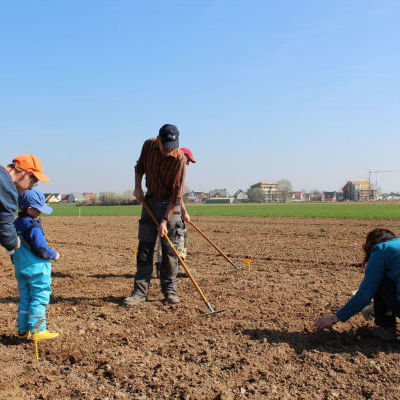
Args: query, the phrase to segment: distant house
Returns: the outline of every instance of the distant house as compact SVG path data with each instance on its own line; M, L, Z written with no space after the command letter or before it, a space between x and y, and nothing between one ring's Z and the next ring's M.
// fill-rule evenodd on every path
M241 190L238 190L233 196L233 197L235 203L246 201L248 201L248 195L245 191Z
M83 195L86 201L94 201L92 202L96 201L97 198L97 194L95 193L83 193Z
M85 202L85 198L83 193L77 192L72 192L74 193L70 193L68 197L68 202L71 203L81 203Z
M386 193L381 196L383 200L400 200L400 194L398 193Z
M305 193L301 191L297 191L295 192L290 192L289 195L289 200L294 201L303 201L307 200Z
M375 197L377 193L373 193L370 189L370 185L369 181L361 181L353 180L347 182L342 189L344 198L345 200L358 201L362 201L369 200Z
M200 196L199 197L199 192L197 192L191 191L187 196L187 201L192 202L201 202L202 200Z
M325 202L336 202L337 200L337 196L336 191L332 192L323 191L322 193L321 200Z
M309 200L312 201L322 201L322 193L318 192L314 192L309 194Z
M209 192L209 197L212 198L227 198L228 196L227 189L214 189Z
M251 186L249 192L249 200L253 202L261 202L266 203L273 202L277 202L279 193L278 188L278 183L259 182Z
M45 193L45 199L46 203L57 203L61 202L62 196L62 194L60 193Z
M209 195L203 192L197 192L193 191L187 196L187 200L190 201L196 202L200 202L210 197L209 196Z

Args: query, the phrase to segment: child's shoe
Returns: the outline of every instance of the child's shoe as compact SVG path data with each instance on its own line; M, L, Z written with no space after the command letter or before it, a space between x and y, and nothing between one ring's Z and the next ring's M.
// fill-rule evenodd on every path
M35 333L31 333L31 335L30 339L35 340L42 340L51 339L56 337L59 336L59 332L51 332L46 329L45 330Z
M30 340L31 338L31 332L27 331L29 332L19 332L18 330L18 338L21 339L25 339Z

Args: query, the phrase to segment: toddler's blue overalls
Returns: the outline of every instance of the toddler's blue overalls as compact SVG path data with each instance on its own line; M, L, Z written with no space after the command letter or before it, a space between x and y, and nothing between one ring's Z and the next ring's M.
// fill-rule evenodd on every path
M21 246L16 250L12 256L12 261L15 267L15 276L17 280L19 292L18 319L17 325L19 332L34 332L34 325L41 318L44 322L36 332L46 329L46 318L45 313L47 304L49 304L51 291L51 262L35 255L31 250L21 235L19 235L21 242Z

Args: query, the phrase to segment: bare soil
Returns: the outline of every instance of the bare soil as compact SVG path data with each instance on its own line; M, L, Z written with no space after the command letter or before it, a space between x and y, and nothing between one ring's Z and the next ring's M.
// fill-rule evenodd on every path
M179 278L180 305L164 305L158 280L153 279L148 301L133 308L123 307L122 300L131 293L136 268L132 248L137 246L138 218L110 217L45 217L43 224L48 240L62 255L61 261L53 264L53 297L47 313L49 329L62 332L58 339L39 342L40 363L35 360L33 343L16 339L16 317L18 293L12 265L7 255L0 250L0 309L2 318L0 328L0 399L210 399L214 400L253 399L400 399L400 345L383 343L364 336L361 328L368 324L359 315L329 332L315 332L313 324L317 316L338 310L363 278L361 245L369 229L381 226L399 233L397 221L214 217L199 217L194 221L243 269L238 273L195 231L189 227L188 267L197 269L196 279L214 308L227 310L211 317L198 317L208 311L189 278ZM251 273L246 270L245 258L251 258Z

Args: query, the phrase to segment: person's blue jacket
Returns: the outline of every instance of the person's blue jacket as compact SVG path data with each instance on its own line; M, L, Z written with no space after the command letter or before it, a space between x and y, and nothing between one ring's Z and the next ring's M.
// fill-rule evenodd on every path
M18 233L29 247L34 254L39 257L48 260L55 259L57 254L51 247L49 247L46 241L41 224L41 219L36 220L30 216L23 213L20 213L18 217L14 222L14 225Z
M361 283L358 292L335 314L340 321L344 322L363 309L367 305L368 305L376 293L385 275L395 283L397 295L397 301L400 301L400 238L395 238L388 241L373 246L371 250L369 259L366 267L364 279Z
M18 204L18 194L17 189L11 178L10 174L7 170L0 166L0 244L8 250L12 250L15 249L18 243L17 234L13 223Z

